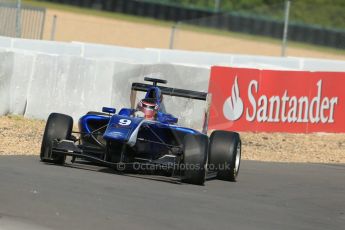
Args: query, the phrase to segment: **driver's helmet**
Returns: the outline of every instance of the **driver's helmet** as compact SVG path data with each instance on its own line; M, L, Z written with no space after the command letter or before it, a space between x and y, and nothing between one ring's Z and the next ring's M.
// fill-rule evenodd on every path
M143 99L138 103L137 108L135 114L136 117L142 117L149 120L154 120L156 117L157 113L159 109L159 106L154 99L150 99L146 98L147 99Z

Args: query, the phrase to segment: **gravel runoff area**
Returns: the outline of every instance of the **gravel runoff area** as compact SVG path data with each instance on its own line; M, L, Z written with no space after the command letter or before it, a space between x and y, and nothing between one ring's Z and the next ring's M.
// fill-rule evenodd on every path
M345 134L327 134L323 133L307 134L263 133L246 133L241 133L243 144L243 152L242 159L253 160L277 162L300 162L323 163L345 163ZM0 116L0 155L39 155L41 141L45 125L45 121L24 118L21 116Z
M171 28L167 26L163 26L134 22L91 15L67 12L58 10L47 9L46 20L44 34L44 39L49 40L51 35L54 14L57 16L56 33L56 41L76 41L96 43L142 48L160 48L167 49L169 45L171 33ZM259 40L255 37L251 38L226 35L215 34L178 29L175 35L175 41L174 48L185 50L215 52L241 54L280 56L281 52L281 46L280 42L264 41ZM320 58L345 60L345 55L342 53L337 53L311 49L310 47L299 47L293 46L289 43L286 55L290 56Z

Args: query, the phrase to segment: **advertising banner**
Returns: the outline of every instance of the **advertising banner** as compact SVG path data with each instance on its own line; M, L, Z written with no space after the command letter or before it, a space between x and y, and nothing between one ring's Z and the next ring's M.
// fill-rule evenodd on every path
M286 132L295 133L328 132L334 133L345 132L345 73L335 72L317 72L270 70L264 70L241 68L217 67L212 67L209 88L212 98L210 114L209 129L215 129L258 132Z

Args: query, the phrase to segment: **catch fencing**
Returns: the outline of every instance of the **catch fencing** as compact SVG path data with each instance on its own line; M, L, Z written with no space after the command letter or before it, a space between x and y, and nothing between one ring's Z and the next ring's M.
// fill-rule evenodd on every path
M28 6L22 6L19 11L15 3L4 2L0 2L0 36L17 37L31 39L42 39L43 35L45 19L46 12L45 8Z
M190 6L183 4L179 1L149 0L109 0L105 1L99 0L94 1L86 0L40 0L43 1L68 4L80 7L90 8L145 17L150 17L155 19L171 21L177 22L180 31L183 24L209 28L213 28L219 30L236 32L278 38L282 38L283 36L285 14L287 9L283 1L272 1L272 5L255 7L246 10L226 9L222 9L215 10L207 8L201 8L192 4L193 1L189 1ZM335 4L319 5L315 1L311 3L307 1L291 1L290 20L287 20L288 27L287 40L341 49L345 49L345 30L344 26L338 27L339 21L344 21L344 8ZM320 15L314 21L310 19L312 15ZM239 1L222 1L222 3L231 2L241 2ZM195 28L186 28L189 30L195 30Z

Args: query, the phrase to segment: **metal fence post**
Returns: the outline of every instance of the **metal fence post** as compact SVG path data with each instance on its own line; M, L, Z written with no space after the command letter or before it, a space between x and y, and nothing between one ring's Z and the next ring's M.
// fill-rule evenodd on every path
M27 6L23 5L21 0L12 0L12 2L8 2L3 0L0 0L0 36L14 37L18 38L41 39L43 38L44 27L45 21L45 8L39 7Z
M220 4L221 0L215 0L215 5L214 10L215 12L219 12L220 10Z
M170 39L169 49L174 49L174 43L176 30L179 23L178 21L178 23L173 25L171 30Z
M287 38L288 34L289 15L290 9L290 5L291 1L289 0L287 0L286 3L285 8L285 12L284 27L283 36L281 52L281 56L284 57L286 56Z
M51 35L51 40L54 41L55 39L56 29L57 15L54 15L53 18L52 26Z
M17 0L16 16L16 37L19 38L21 37L21 0Z
M45 26L46 11L46 9L44 9L43 18L42 16L41 27L40 38L42 41L43 38Z

